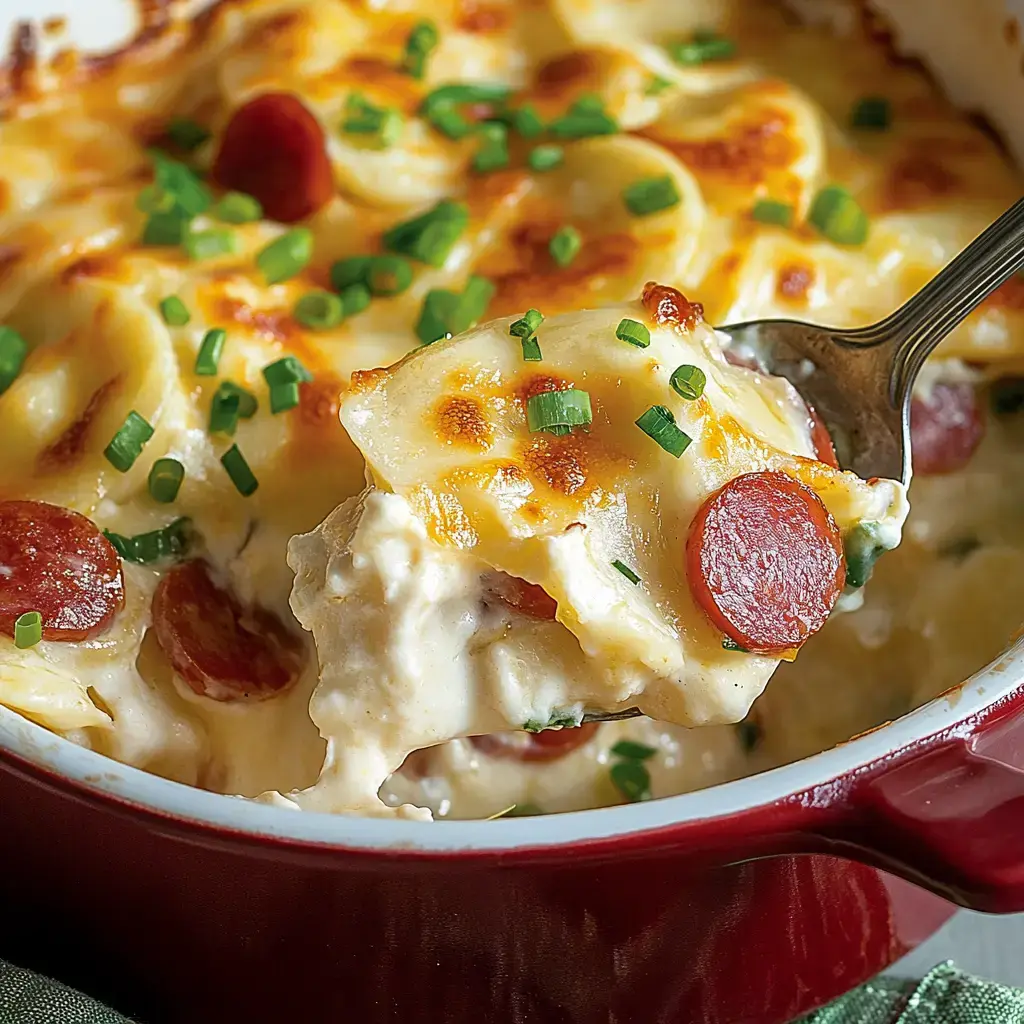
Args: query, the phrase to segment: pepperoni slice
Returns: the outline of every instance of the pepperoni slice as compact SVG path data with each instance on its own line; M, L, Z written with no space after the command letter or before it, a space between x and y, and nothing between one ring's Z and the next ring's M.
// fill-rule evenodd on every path
M808 411L810 438L818 461L836 469L840 468L831 436L825 423L820 415L810 403L806 403Z
M233 594L219 587L211 577L209 566L200 559L175 567L161 580L153 599L153 621L157 639L175 671L198 694L220 702L268 698L286 689L298 678L304 663L304 648L274 614L257 607L243 608Z
M564 727L560 729L547 729L538 733L512 732L471 737L471 742L489 757L519 760L525 762L545 762L559 759L588 742L598 729L600 723L588 723L577 727Z
M110 542L90 519L72 510L40 501L0 501L0 632L13 637L15 620L26 611L41 612L44 640L78 643L100 634L124 605L124 590L121 559Z
M985 425L974 387L967 383L948 383L938 382L933 385L925 398L914 397L911 406L911 442L913 470L918 475L937 475L951 472L965 466L979 445L985 433Z
M245 192L259 200L267 217L285 223L294 223L311 215L327 203L334 193L333 173L327 152L324 133L317 119L295 95L288 93L266 93L252 100L237 110L226 127L213 168L213 179L225 188Z
M757 472L736 477L704 501L691 524L686 547L687 573L692 594L714 625L741 647L756 653L777 654L801 644L823 625L846 583L841 535L827 508L810 488L780 472Z
M519 578L500 572L494 572L487 577L486 588L489 593L506 605L532 618L543 620L554 620L556 616L557 604L543 588Z

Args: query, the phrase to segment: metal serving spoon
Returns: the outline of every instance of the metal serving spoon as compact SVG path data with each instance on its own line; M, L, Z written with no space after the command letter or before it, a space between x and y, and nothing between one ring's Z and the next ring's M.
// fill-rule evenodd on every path
M1024 265L1024 202L1022 198L979 236L903 306L875 325L854 329L834 329L791 320L758 320L718 328L730 337L732 346L752 350L764 371L788 379L822 417L831 434L840 465L863 478L884 477L910 483L912 473L910 439L910 401L913 384L926 358L980 303ZM639 716L638 708L614 712L586 712L582 722L604 722Z

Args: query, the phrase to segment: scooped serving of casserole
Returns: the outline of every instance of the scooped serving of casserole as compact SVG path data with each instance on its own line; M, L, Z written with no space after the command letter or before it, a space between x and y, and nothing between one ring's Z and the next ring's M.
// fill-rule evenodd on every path
M897 307L1020 195L1020 181L992 134L947 103L920 68L896 58L876 23L852 5L826 25L802 25L782 5L748 2L523 3L224 0L192 20L166 21L118 56L34 59L24 34L0 89L0 703L77 743L183 783L303 809L426 817L543 813L660 796L717 783L819 750L904 712L979 668L1009 642L1024 589L1017 379L1024 340L1024 285L1011 280L943 344L914 395L912 514L901 484L840 471L827 429L788 382L765 375L714 326L770 315L848 326L876 321ZM585 712L636 708L646 717L581 726Z

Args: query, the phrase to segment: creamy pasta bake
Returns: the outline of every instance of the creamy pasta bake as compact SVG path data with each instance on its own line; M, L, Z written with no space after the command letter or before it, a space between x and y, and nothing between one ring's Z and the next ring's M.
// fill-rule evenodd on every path
M1024 286L1011 280L943 344L914 396L912 514L901 485L842 472L824 425L787 382L766 376L716 328L761 316L791 316L844 327L875 321L902 303L1020 194L1019 180L994 136L944 101L920 69L893 56L882 27L853 4L836 25L802 25L782 6L749 0L372 3L355 0L224 0L189 22L160 13L125 53L35 60L27 28L0 82L0 554L0 704L81 745L180 782L296 808L440 818L543 813L667 795L747 774L828 746L907 710L982 666L1018 627L1024 559L1018 446ZM643 711L624 723L580 724L585 711Z

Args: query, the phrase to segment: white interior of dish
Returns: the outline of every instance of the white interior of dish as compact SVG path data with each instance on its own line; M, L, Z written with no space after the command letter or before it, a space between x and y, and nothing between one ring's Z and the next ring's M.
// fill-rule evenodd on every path
M970 718L1019 687L1024 673L1023 640L950 696L939 698L894 723L844 745L772 771L701 791L642 804L498 822L458 821L429 824L295 812L194 789L115 762L54 735L0 706L0 748L91 789L179 818L241 832L351 848L437 851L488 850L556 845L660 828L676 823L728 815L798 792L811 804L828 797L833 781L924 737L949 730L968 733ZM1019 159L1024 160L1024 124L1016 114L1024 87L1019 40L993 51L991 43L1004 35L1007 19L1016 18L1024 26L1024 0L954 0L936 20L932 6L919 0L877 0L893 20L909 52L926 55L942 86L962 105L983 110L995 126L1002 130ZM19 18L67 17L67 31L45 42L47 48L73 43L87 50L107 49L128 39L136 25L130 0L92 0L86 11L79 0L0 0L0 39ZM982 64L988 69L982 79L971 72ZM203 6L205 0L192 0L191 7Z

